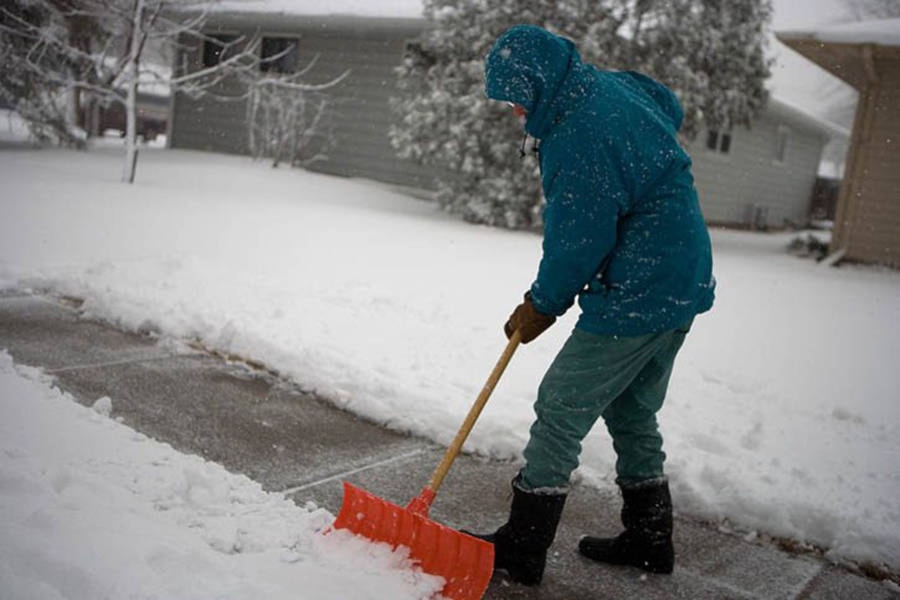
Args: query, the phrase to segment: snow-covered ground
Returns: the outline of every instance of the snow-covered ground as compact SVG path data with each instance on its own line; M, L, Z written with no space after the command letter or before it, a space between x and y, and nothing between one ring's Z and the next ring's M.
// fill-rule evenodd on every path
M392 553L386 545L369 544L341 530L321 535L334 519L328 512L308 505L305 509L280 496L264 492L257 483L198 457L181 454L108 418L112 399L100 398L91 410L52 387L48 377L33 369L14 365L6 352L0 351L0 586L0 597L5 600L192 599L226 599L319 600L427 598L442 587L442 580L414 570L400 551Z
M135 186L118 183L121 154L106 148L89 153L0 150L0 287L33 287L86 298L85 312L127 328L202 341L211 347L258 360L344 408L400 429L448 442L504 346L502 324L533 278L540 252L539 236L467 225L384 186L287 169L275 170L245 158L153 149L142 152ZM900 406L897 401L900 384L900 273L861 267L826 268L783 251L791 236L713 231L718 297L713 311L698 318L677 363L661 421L676 504L680 511L821 545L836 559L869 560L900 570ZM265 516L258 518L261 553L314 553L313 567L331 565L312 532L325 518L320 511L293 510L262 494L249 482L211 474L216 468L164 451L177 472L201 473L203 498L184 508L193 475L140 481L134 510L96 512L86 488L108 486L133 494L128 482L115 482L119 454L153 444L73 407L23 448L3 432L0 477L20 484L0 485L0 503L32 493L34 506L74 507L146 528L154 515L164 520L158 542L165 565L175 563L161 538L187 534L174 531L229 502L232 486L270 511L272 521L296 520L297 530L283 532ZM470 438L467 449L498 457L516 457L525 443L536 385L575 321L574 310L538 340L520 349ZM86 439L96 435L76 426L119 432L80 468L69 467L62 456L44 453L68 423ZM579 479L597 486L612 486L614 456L602 424L586 439ZM27 417L10 403L26 386L5 359L3 370L3 424ZM214 549L224 541L219 522L188 532ZM194 544L183 552L213 571L224 565ZM201 516L153 511L160 498ZM141 471L156 473L153 456L134 452ZM26 544L14 554L26 562L41 551ZM57 477L78 493L65 499L55 490ZM36 569L69 573L55 562L36 560ZM95 534L102 543L116 544L101 521ZM401 570L403 585L430 585ZM60 406L59 398L45 390L34 393ZM222 585L251 585L237 574ZM61 529L60 545L79 537Z

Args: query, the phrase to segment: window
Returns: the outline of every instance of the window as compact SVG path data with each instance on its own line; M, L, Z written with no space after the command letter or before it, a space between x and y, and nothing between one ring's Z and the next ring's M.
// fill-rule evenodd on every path
M707 136L706 143L707 149L725 154L729 153L731 144L731 133L724 133L714 130L709 130Z
M212 35L205 38L203 49L203 66L206 68L216 66L233 54L233 47L238 38L236 35Z
M292 73L297 70L298 56L298 46L297 39L293 38L275 37L266 37L262 39L261 48L261 59L260 68L263 72L280 73Z
M790 135L790 130L785 126L779 126L776 136L775 151L775 161L782 164L786 160Z

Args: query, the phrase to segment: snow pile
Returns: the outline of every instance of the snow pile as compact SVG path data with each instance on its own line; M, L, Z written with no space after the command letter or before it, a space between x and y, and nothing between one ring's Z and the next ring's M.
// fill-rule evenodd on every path
M151 149L142 153L137 185L119 184L117 153L5 152L0 161L0 283L44 288L85 298L87 313L127 328L202 340L209 347L256 359L350 411L448 443L506 343L501 326L534 276L540 253L539 236L470 226L436 212L433 207L368 182L333 178L295 170L274 170L243 158ZM900 570L900 472L896 469L900 448L900 372L893 363L900 352L900 274L875 268L824 268L786 253L789 236L715 231L713 236L718 298L712 313L698 317L675 367L669 397L660 417L676 504L681 511L824 546L835 559L872 560ZM531 407L540 378L573 326L578 311L572 311L544 335L517 353L471 436L467 449L503 458L520 456L532 417ZM601 424L586 439L578 478L598 486L613 486L615 456Z
M127 598L236 599L257 598L295 600L429 598L442 587L443 581L412 569L402 553L392 553L386 545L367 544L345 532L321 533L334 520L332 515L311 505L303 510L279 495L264 492L255 482L194 456L185 456L104 416L112 400L100 399L92 411L51 386L47 378L30 368L14 367L7 353L0 352L0 561L0 595L7 600Z
M10 110L0 109L0 145L4 142L27 142L33 140L27 124L18 113Z

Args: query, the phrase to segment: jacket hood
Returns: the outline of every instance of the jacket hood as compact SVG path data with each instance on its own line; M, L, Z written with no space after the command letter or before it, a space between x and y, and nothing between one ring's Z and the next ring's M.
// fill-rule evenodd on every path
M527 112L525 130L534 137L542 140L558 117L585 96L590 86L587 81L595 70L584 63L573 42L539 27L528 25L518 25L509 29L498 38L485 59L485 90L488 98L520 104ZM678 131L685 116L674 92L651 78L633 71L621 72L597 71L606 86L622 86L649 100L648 108L669 122Z
M511 28L499 37L488 54L485 64L485 92L490 99L517 103L527 110L526 131L536 138L541 138L559 108L557 101L560 89L568 74L583 68L580 56L571 41L538 27L529 25L518 25Z

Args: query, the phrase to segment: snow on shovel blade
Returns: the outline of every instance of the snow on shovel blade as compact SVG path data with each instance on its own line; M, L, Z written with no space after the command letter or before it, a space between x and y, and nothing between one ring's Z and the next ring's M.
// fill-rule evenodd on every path
M394 547L402 545L410 549L410 559L418 563L424 572L445 578L446 584L441 594L453 600L478 600L482 598L492 575L494 558L493 545L440 524L415 511L392 504L344 481L344 497L340 511L333 525L334 529L346 529L353 533L377 542L385 542Z

